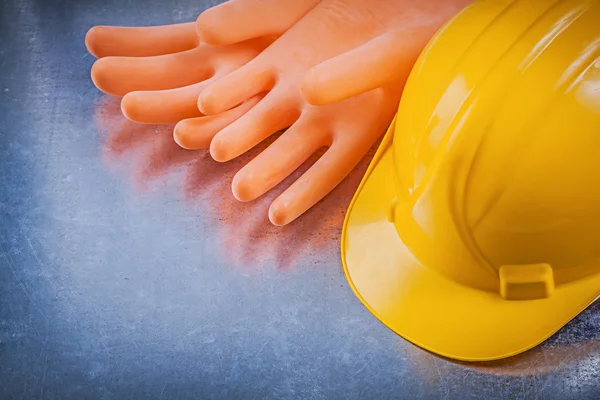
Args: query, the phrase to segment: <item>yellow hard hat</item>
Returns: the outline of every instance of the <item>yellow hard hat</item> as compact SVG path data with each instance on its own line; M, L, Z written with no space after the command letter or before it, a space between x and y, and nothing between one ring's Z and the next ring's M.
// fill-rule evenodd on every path
M500 359L525 351L544 341L600 296L600 0L481 0L469 5L439 31L418 59L408 81L395 119L385 136L348 210L342 236L342 257L344 269L353 290L367 308L388 327L412 343L442 356L469 361Z

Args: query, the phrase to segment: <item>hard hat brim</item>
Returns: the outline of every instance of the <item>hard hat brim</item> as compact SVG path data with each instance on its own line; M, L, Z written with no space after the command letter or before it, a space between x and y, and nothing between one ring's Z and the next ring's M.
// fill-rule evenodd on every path
M505 358L527 351L544 341L597 299L600 286L600 274L558 286L548 299L521 301L507 301L500 294L474 289L460 284L421 264L399 238L394 226L387 218L389 206L395 197L393 178L394 167L391 144L394 127L394 121L385 136L356 193L347 212L342 234L341 253L344 271L352 289L363 304L386 326L411 343L442 356L463 361L485 361Z

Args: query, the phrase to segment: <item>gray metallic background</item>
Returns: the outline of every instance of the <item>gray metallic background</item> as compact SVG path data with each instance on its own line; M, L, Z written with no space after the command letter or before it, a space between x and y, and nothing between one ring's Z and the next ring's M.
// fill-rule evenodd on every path
M253 204L239 204L233 198L229 187L232 176L248 158L223 165L214 163L206 153L181 151L171 140L170 127L136 126L120 117L118 101L98 93L88 75L94 59L84 49L84 34L94 24L148 25L190 21L214 2L194 0L128 0L90 1L4 0L0 5L0 399L243 398L318 398L577 399L600 399L600 307L597 303L539 348L508 360L472 365L452 362L430 354L404 341L379 323L354 297L341 271L338 246L342 216L365 167L365 162L342 186L298 222L281 230L270 226L265 213L276 192Z

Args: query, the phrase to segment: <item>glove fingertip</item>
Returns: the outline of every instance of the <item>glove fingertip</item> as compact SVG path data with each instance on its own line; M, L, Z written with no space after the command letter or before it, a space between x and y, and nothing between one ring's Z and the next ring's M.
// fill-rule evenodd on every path
M94 26L87 31L85 38L85 44L86 48L90 54L97 58L104 57L101 50L101 46L99 44L103 35L104 27L100 26Z
M294 220L291 218L287 209L287 208L282 205L276 200L270 207L268 214L270 222L274 225L280 227L284 226L288 224Z
M216 8L212 8L205 11L199 15L196 21L196 31L200 41L210 45L218 46L231 44L224 32L230 30L218 23L219 17L218 11Z

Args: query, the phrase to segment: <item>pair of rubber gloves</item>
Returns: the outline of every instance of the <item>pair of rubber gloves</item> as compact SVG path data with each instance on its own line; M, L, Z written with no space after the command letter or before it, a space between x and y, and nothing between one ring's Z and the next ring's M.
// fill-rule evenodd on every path
M330 192L347 176L384 132L394 117L406 79L423 48L446 21L468 4L470 0L231 0L203 12L194 23L149 27L122 27L98 26L91 29L86 36L87 49L98 58L92 69L92 78L96 86L106 93L123 97L121 107L125 116L135 122L151 124L175 123L174 140L185 149L209 149L215 161L226 162L244 153L271 135L285 129L281 136L235 175L232 185L233 194L239 201L252 201L275 187L322 147L329 148L322 157L270 205L269 218L274 225L285 225L297 218Z

